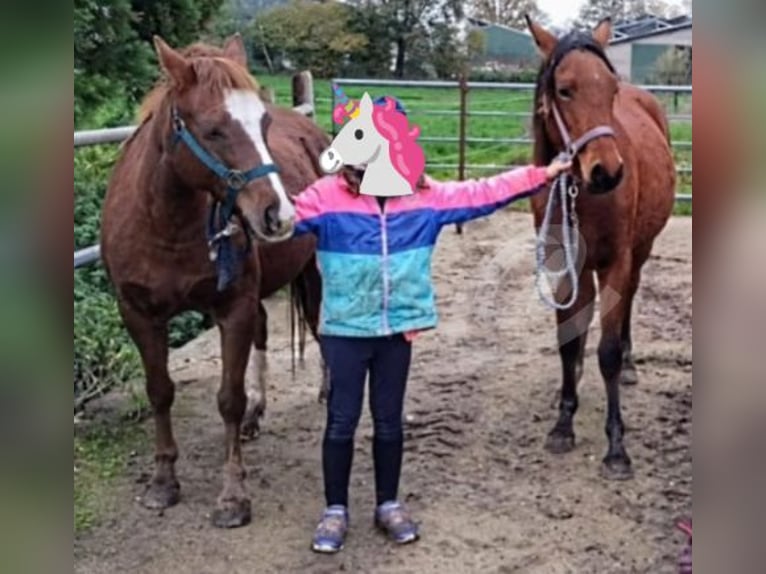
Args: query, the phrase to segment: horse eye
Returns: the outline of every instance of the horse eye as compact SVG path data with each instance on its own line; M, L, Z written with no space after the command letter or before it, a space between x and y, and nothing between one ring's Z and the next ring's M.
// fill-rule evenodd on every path
M356 131L355 129L354 135L357 140L359 140L363 139L364 135L364 134L363 130L359 129L357 129Z
M558 90L558 96L563 100L569 100L572 98L573 94L572 90L568 88L561 88L559 89Z

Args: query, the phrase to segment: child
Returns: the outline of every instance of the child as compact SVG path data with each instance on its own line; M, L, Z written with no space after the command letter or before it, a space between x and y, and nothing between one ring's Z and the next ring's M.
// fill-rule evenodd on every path
M412 335L418 331L434 328L437 322L430 266L434 244L442 227L486 216L520 198L530 196L571 165L556 161L547 167L527 167L510 171L491 178L461 182L439 182L421 177L417 191L409 196L386 198L358 194L363 169L346 168L338 174L320 179L296 198L297 234L311 232L318 238L318 264L322 273L323 291L320 330L321 351L331 374L322 457L326 506L313 538L312 550L330 554L342 549L348 527L348 487L354 447L354 435L362 408L366 375L370 376L370 407L374 423L373 450L377 507L374 518L376 526L397 543L410 543L418 538L418 526L397 497L403 452L402 414L406 383L410 364ZM399 101L396 108L404 112Z

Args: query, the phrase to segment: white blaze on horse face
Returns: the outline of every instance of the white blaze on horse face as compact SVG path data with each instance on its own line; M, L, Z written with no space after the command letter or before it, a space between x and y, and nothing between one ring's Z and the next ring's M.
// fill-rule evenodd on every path
M274 164L273 160L265 142L261 128L263 117L266 111L263 103L254 92L247 90L232 90L225 96L225 108L234 120L239 122L252 141L260 157L263 164ZM284 223L291 222L295 216L295 210L293 204L289 200L281 179L277 173L269 173L268 178L279 199L279 220Z

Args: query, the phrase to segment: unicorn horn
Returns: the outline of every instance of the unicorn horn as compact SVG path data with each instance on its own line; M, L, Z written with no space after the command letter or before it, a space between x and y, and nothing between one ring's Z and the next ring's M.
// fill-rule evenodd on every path
M352 119L358 116L360 112L358 102L349 99L348 97L338 84L334 83L332 85L338 104L335 110L343 110L339 113ZM336 120L336 124L341 122Z
M337 83L333 82L332 84L332 88L338 102L338 103L345 104L349 98Z

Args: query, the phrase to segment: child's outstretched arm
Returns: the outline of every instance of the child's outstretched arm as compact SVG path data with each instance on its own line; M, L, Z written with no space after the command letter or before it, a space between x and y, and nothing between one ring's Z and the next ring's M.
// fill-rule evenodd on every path
M546 184L562 172L571 168L571 163L554 160L548 167L529 166L510 170L493 177L459 182L431 182L429 195L432 206L436 211L440 225L445 225L465 222L488 215L513 202L541 191Z

